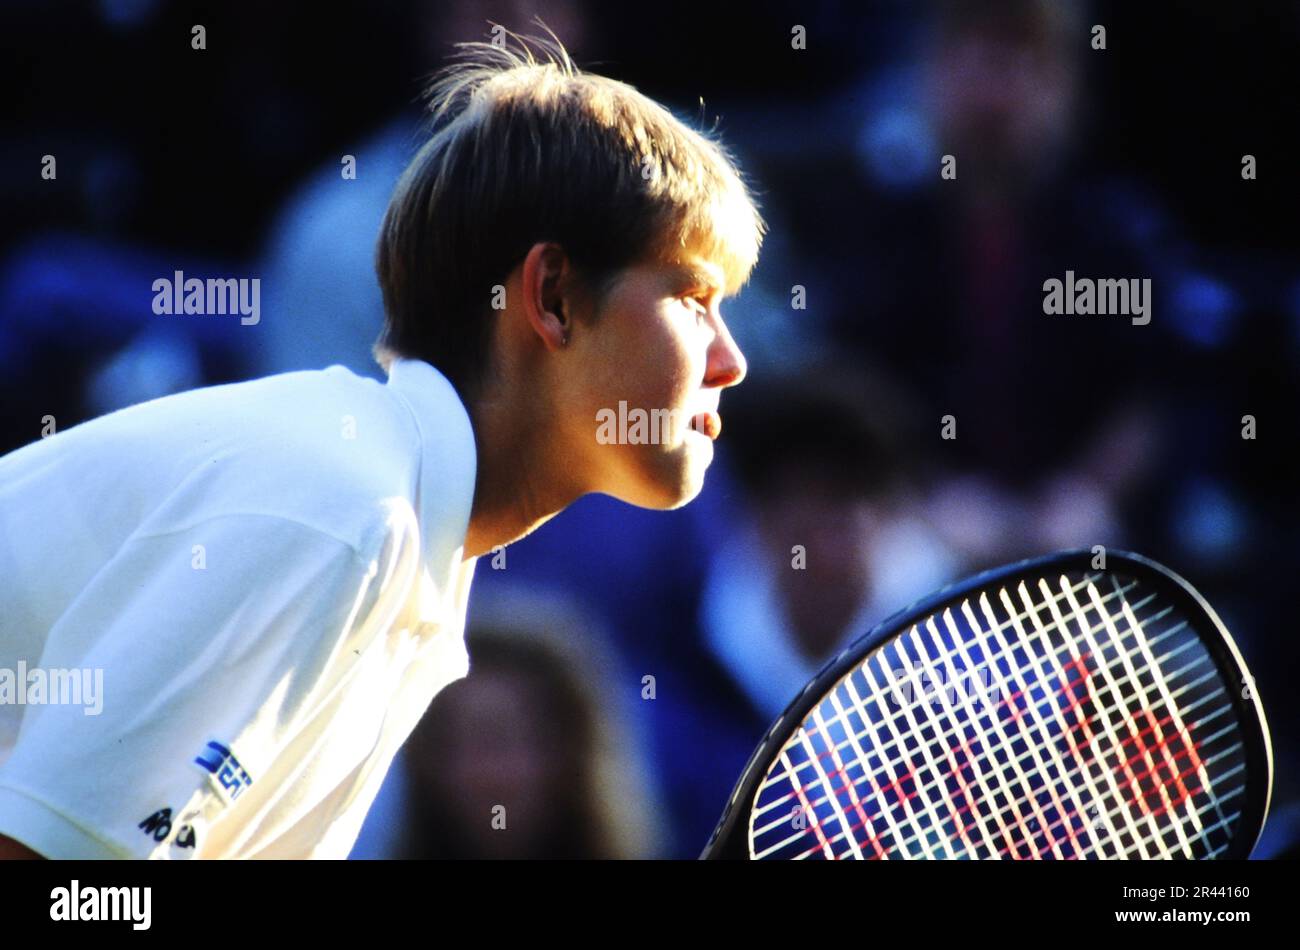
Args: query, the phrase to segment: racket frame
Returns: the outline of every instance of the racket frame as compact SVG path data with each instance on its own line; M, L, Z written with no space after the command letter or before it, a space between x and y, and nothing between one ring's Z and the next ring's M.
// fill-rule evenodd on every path
M1273 781L1273 759L1268 726L1255 683L1231 634L1205 598L1186 580L1163 565L1133 552L1105 549L1105 569L1090 566L1097 555L1092 549L1082 548L1058 552L997 567L949 585L907 607L883 621L828 660L771 725L749 759L700 858L704 860L749 860L748 819L759 783L766 777L769 765L793 733L839 680L863 663L870 654L930 616L937 615L978 591L992 588L1014 577L1036 573L1052 576L1070 572L1101 573L1119 572L1140 581L1154 581L1163 595L1190 620L1203 619L1195 628L1228 687L1227 691L1242 726L1246 782L1238 830L1223 859L1247 859L1258 840L1268 813ZM1250 684L1250 696L1243 696L1245 682Z

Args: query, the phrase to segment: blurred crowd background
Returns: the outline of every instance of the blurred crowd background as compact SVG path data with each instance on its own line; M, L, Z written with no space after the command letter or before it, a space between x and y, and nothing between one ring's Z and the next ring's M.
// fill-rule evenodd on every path
M36 439L47 414L63 427L180 389L338 363L382 379L368 352L382 320L372 261L377 228L395 178L418 143L418 91L457 41L488 38L488 20L528 34L539 14L582 65L631 83L698 125L715 122L755 185L771 230L751 285L723 310L751 365L747 383L725 396L718 460L697 503L665 515L592 496L506 552L504 570L480 560L470 607L471 676L441 693L398 760L353 857L696 857L755 744L807 678L845 643L929 591L981 569L1060 548L1100 545L1141 551L1196 583L1235 633L1270 715L1276 759L1273 815L1257 855L1295 855L1300 834L1296 634L1289 613L1299 555L1295 383L1300 350L1300 185L1296 178L1300 4L836 2L620 5L583 0L331 4L51 2L0 6L4 115L0 152L0 453ZM262 278L261 322L153 314L151 282L173 273ZM1082 277L1152 278L1152 321L1042 314L1042 282L1069 270ZM940 155L957 155L958 180L940 180ZM40 156L57 156L57 180L40 180ZM1258 181L1241 179L1244 154L1257 156ZM792 544L806 547L806 570L789 569ZM207 27L207 50L190 49L194 23ZM1091 49L1092 24L1107 26L1107 49ZM791 49L793 25L807 27L807 49ZM341 156L356 156L356 180L340 176ZM1257 439L1242 439L1244 414L1256 417ZM951 414L958 438L941 439L941 417ZM791 309L793 286L805 287L806 309ZM506 830L491 823L496 804L506 805Z

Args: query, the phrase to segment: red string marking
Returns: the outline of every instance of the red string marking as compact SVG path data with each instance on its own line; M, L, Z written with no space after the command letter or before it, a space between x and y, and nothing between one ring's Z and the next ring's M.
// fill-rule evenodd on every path
M915 771L910 767L902 775L881 787L868 775L864 775L864 779L874 786L880 795L893 791L900 804L908 802L917 795ZM973 745L979 741L980 737L976 736L963 742L956 750L966 757L967 764L954 769L953 773L963 785L963 793L968 799L967 804L960 807L949 809L955 822L959 821L962 813L973 809L976 802L970 799L968 792L969 786L961 774L961 770L970 766L971 760L970 751ZM871 820L858 808L863 819L845 829L846 837ZM874 835L869 830L870 842L877 851L877 858L884 853ZM1003 853L1013 845L1010 837L1004 830L1003 836L1008 844L998 853ZM909 781L913 783L914 789L905 795L901 794L904 784ZM962 822L959 834L964 835L965 830L975 825ZM815 852L818 848L814 848L802 853L799 857L803 857ZM828 774L844 774L847 769L838 769L833 773ZM969 850L974 851L972 843L967 838L966 843ZM848 785L832 790L836 795ZM947 751L951 763L951 758L954 750L950 747ZM1014 857L1020 859L1018 852ZM952 803L951 795L948 802ZM945 787L940 780L941 787Z
M1079 672L1053 693L1032 706L1036 708L1049 700L1067 696L1066 719L1072 717L1077 721L1067 724L1066 736L1071 739L1070 750L1075 759L1083 758L1078 768L1085 768L1092 760L1091 744L1094 737L1084 703L1092 700L1091 681L1092 672L1087 667L1092 652L1086 652L1062 666L1063 673ZM1195 764L1172 778L1178 790L1178 800L1151 813L1144 800L1151 794L1159 795L1159 789L1138 799L1144 812L1159 815L1170 807L1179 807L1189 797L1203 790L1199 787L1189 791L1181 780L1186 775L1199 770L1202 764L1195 750L1197 742L1189 746L1184 742L1184 750L1170 756L1168 746L1171 740L1163 739L1154 746L1144 746L1127 758L1122 765L1128 779L1127 786L1130 790L1136 785L1141 791L1140 780L1156 769L1151 769L1135 774L1130 767L1132 761L1157 748L1170 763L1185 755L1192 755ZM835 795L859 783L852 782L846 771L855 764L861 764L864 772L863 778L882 795L893 792L897 800L894 806L903 805L910 814L913 808L911 800L919 794L915 776L915 764L907 768L902 775L880 787L866 771L866 764L855 761L826 773L828 786L832 776L844 775L844 784L830 789L829 794ZM1055 803L1055 808L1062 816L1042 830L1046 849L1067 839L1077 854L1079 847L1078 838L1086 827L1075 829L1072 820L1078 813L1078 809L1065 810L1063 801L1057 796L1054 783L1044 779L1045 784ZM964 812L973 810L976 802L970 799L969 785L960 771L970 765L970 749L976 740L966 740L957 749L967 758L967 764L953 771L961 786L961 796L967 800L964 805L949 809L955 820L961 821L958 834L965 838L965 832L975 824L966 824L960 817ZM1120 751L1129 744L1141 742L1143 736L1169 721L1173 716L1167 715L1158 721L1148 709L1144 714L1149 725L1135 733L1129 728L1130 736L1121 740ZM1011 704L1013 721L1018 722L1031 707L1027 701L1022 707L1017 701L1024 694L1024 690L1017 690L999 703L999 709ZM872 822L857 802L852 805L861 817L859 821L845 829L845 836ZM878 858L883 852L872 828L867 833ZM1057 838L1049 833L1064 822L1065 837ZM1023 827L1017 825L1026 844L1033 851L1032 836L1026 834ZM1073 741L1073 734L1081 729L1085 732L1086 744ZM834 753L834 749L830 748L814 757L819 762ZM819 732L818 726L803 730L810 739ZM1012 846L1009 841L998 853L1005 854ZM904 784L912 781L913 789L905 794ZM1083 683L1082 695L1076 695L1076 687ZM803 800L802 789L796 785L796 793ZM1037 850L1034 856L1041 857L1043 850ZM792 797L788 793L778 803ZM949 804L956 804L949 794ZM952 750L949 746L950 768ZM825 840L818 829L818 837ZM1013 857L1020 858L1018 850ZM859 709L859 717L865 718Z
M1177 807L1174 805L1166 805L1162 803L1160 807L1156 809L1151 813L1153 817L1158 817L1171 807ZM1203 787L1198 785L1195 789L1190 790L1189 795L1194 795L1204 791ZM1180 778L1191 774L1195 769L1190 767L1179 774Z
M1071 738L1069 749L1071 755L1077 760L1082 749L1089 749L1093 737L1083 703L1091 701L1091 673L1087 664L1092 652L1087 651L1062 666L1063 685L1050 696L1054 700L1067 696L1067 706L1062 716L1067 725L1065 735ZM1068 838L1071 845L1078 850L1078 832L1068 820L1065 827L1066 838L1057 838L1048 833L1060 823L1059 819L1043 829L1044 844L1041 849L1033 843L1034 836L1027 833L1022 824L1016 827L1035 858L1040 858L1045 851ZM1024 689L1018 689L1000 702L999 709L1011 706L1011 720L1019 727L1021 719L1031 706L1027 700L1022 706L1019 700L1024 694ZM1067 811L1065 803L1057 793L1055 783L1043 778L1057 814L1072 815L1077 814L1078 808ZM1073 734L1080 729L1084 729L1089 745L1083 746L1073 740ZM1081 684L1083 695L1077 696L1075 691ZM1012 856L1019 858L1018 850ZM1078 675L1069 676L1076 671Z
M856 760L848 765L828 772L822 764L822 760L833 754L834 749L829 747L834 744L830 736L824 740L828 746L825 751L821 752L814 757L810 756L807 760L808 763L815 763L822 766L822 771L828 775L841 773L854 764L858 764ZM1064 690L1071 687L1082 680L1082 675L1059 689L1054 693L1046 694L1043 699L1033 705L1036 707L1040 706L1047 702L1051 698L1059 697ZM819 727L815 725L810 728L806 727L802 728L806 737L810 739L814 737L821 731ZM776 801L776 805L792 797L792 794L788 794L782 798ZM1023 694L1023 691L1018 690L1008 698L1013 699ZM897 780L897 784L903 782L911 773L909 770L908 775ZM892 789L896 782L889 782L885 789ZM915 790L910 794L905 797L909 800L917 794ZM865 764L863 764L864 778L870 781L870 777L865 774L866 770ZM894 742L900 749L904 747L901 742ZM883 761L885 757L883 752L878 753ZM1005 699L1000 702L1000 706L1009 701ZM819 779L806 785L814 785ZM867 717L859 715L865 722ZM1078 728L1079 724L1076 724L1070 728ZM843 787L834 791L842 791ZM1030 707L1026 704L1026 710ZM901 800L903 796L899 796Z
M850 835L871 820L864 815L858 822L844 829L844 836L846 841ZM878 859L885 853L876 843L876 839L872 832L868 831L869 838L873 844L876 844L876 854L872 859ZM796 860L808 856L819 850L817 847L807 850L796 856ZM835 855L835 859L839 860L839 855ZM852 849L846 848L846 852ZM834 855L833 848L831 853Z
M964 769L970 767L969 747L973 740L969 740L960 745L957 750L948 749L946 753L951 774L957 779L960 790L959 794L968 803L958 809L956 798L948 796L955 824L959 822L958 833L969 850L973 853L975 849L966 834L968 828L974 825L967 825L960 815L961 811L974 806L974 802L969 793L969 786L963 774ZM966 756L966 764L957 765L955 752L959 751ZM941 784L941 787L946 788L946 784Z
M1168 716L1158 721L1150 710L1143 710L1141 715L1148 724L1144 729L1133 734L1132 739L1137 750L1132 757L1141 756L1152 764L1146 775L1150 775L1152 789L1144 792L1140 783L1137 787L1139 794L1135 800L1130 800L1129 805L1138 804L1144 817L1152 812L1145 801L1152 796L1162 799L1161 812L1167 807L1176 808L1182 805L1190 794L1182 780L1183 774L1176 774L1177 759L1187 754L1191 763L1188 772L1200 771L1202 763L1196 751L1196 742L1189 745L1178 730L1171 730L1169 736L1165 736L1161 726L1172 717ZM1160 774L1162 765L1171 777L1169 783L1163 783ZM1177 739L1183 751L1170 755L1170 748ZM1154 744L1148 744L1143 737L1148 733L1153 733L1156 740ZM1168 806L1162 805L1165 797L1171 799ZM1171 784L1176 791L1176 795L1169 794ZM1152 753L1159 753L1162 761L1158 761Z
M866 843L870 844L875 852L871 859L879 859L883 857L885 852L881 846L874 831L874 827L871 823L871 819L862 808L860 802L855 804L855 808L860 816L859 822L855 824L854 830L860 827L866 828L865 835ZM856 838L861 845L863 839ZM849 835L846 834L845 838L847 842Z
M1076 660L1065 666L1066 670L1079 664L1085 671L1084 697L1074 696L1074 688L1070 689L1068 713L1079 720L1067 730L1071 754L1077 758L1081 757L1084 748L1089 749L1080 766L1085 769L1092 759L1091 746L1095 737L1088 723L1089 714L1084 711L1082 704L1093 701L1092 690L1091 673L1087 671L1086 660L1090 657L1090 653L1084 653ZM1123 763L1122 767L1126 778L1125 787L1131 792L1137 780L1129 766L1131 758ZM1073 735L1078 727L1083 727L1086 745L1079 743ZM1121 741L1121 752L1125 742Z
M1199 743L1193 743L1192 747L1186 747L1183 751L1172 757L1174 761L1185 755L1196 756L1195 763L1175 777L1176 781L1200 769L1202 764L1195 752L1195 747ZM1204 790L1200 785L1196 787L1176 803L1171 803L1171 807L1176 807L1184 802L1186 798L1199 793ZM1073 809L1067 815L1048 826L1052 829L1063 821L1067 821L1078 814L1078 809ZM1128 765L1142 755L1143 751L1138 751L1128 758L1124 764ZM1152 817L1157 817L1168 809L1162 804L1160 808L1150 813ZM1139 781L1149 775L1152 770L1148 769L1135 775ZM1148 726L1142 733L1152 730L1153 726ZM1132 737L1122 743L1123 745L1137 737Z
M869 775L864 774L864 779L874 787L875 793L883 797L888 792L893 791L898 801L896 805L906 803L918 794L915 786L914 773L909 769L902 775L883 786L878 785ZM884 856L885 852L874 832L874 825L870 825L872 818L865 813L859 805L855 808L861 817L859 821L845 828L843 834L846 840L853 835L858 829L866 827L867 842L873 846L875 853L872 859L878 859ZM830 774L845 774L847 784L831 791L836 795L848 787L847 766ZM902 794L902 785L910 779L913 783L914 789L905 795ZM818 846L800 853L796 858L803 858L822 849ZM884 807L889 807L886 799ZM852 849L846 848L844 854Z
M834 853L820 827L817 817L805 795L805 788L791 781L795 792L799 799L800 805L808 816L809 824L818 840L818 847L824 850L828 849Z
M907 817L912 818L911 799L917 796L918 792L914 778L914 767L910 766L905 770L904 774L883 786L879 786L870 775L866 774L866 763L861 763L864 771L863 779L875 787L877 793L882 794L892 791L898 800L897 804L905 805L909 813ZM822 771L827 777L827 784L833 775L844 775L845 784L838 787L832 787L828 789L828 795L834 794L838 797L839 793L848 788L850 784L854 785L858 784L851 781L847 774L847 769L853 765L859 764L856 760L848 765L828 771L823 766ZM790 799L794 795L798 795L801 801L806 801L803 794L804 789L821 782L821 778L805 785L796 784L793 773L788 778L795 790L793 793L788 793L773 804L779 804ZM1057 699L1068 689L1072 691L1075 684L1083 681L1085 673L1069 681L1059 689L1034 705L1039 706L1050 699ZM819 763L834 752L831 747L807 761ZM953 810L954 817L959 816L964 812L972 809L975 803L972 801L959 808ZM844 830L846 835L861 827L870 819L865 816L862 820ZM807 738L812 738L821 731L819 726L803 729ZM913 779L913 790L905 795L901 794L903 783ZM1072 661L1062 669L1074 669L1078 661ZM824 735L824 742L829 745L833 745L833 738ZM1021 695L1023 691L1017 690L1010 698ZM800 855L802 857L819 849L813 849ZM1004 847L999 853L1004 853L1008 849ZM1072 700L1075 706L1079 705L1077 700ZM821 833L819 828L817 834L821 839ZM1060 821L1052 823L1053 828ZM1079 727L1077 723L1071 729ZM877 753L883 757L884 753ZM1018 853L1015 858L1020 859ZM1007 701L1003 700L1000 706ZM1008 837L1004 834L1004 840ZM898 745L902 747L901 741Z
M966 768L973 768L973 760L970 754L971 748L980 741L979 735L968 739L955 748L947 750L947 758L951 776L956 778L961 789L960 794L968 801L965 806L948 808L956 821L961 812L970 810L974 813L975 801L969 796L969 786L963 773ZM1017 860L1021 859L1019 846L1015 845L1010 831L1019 830L1022 838L1022 844L1028 844L1022 823L1015 823L1010 830L1003 828L1002 835L1006 844L998 853L1003 853L1013 848L1012 857ZM974 826L963 823L958 832L970 851L974 853L975 849L965 833L968 828ZM965 764L958 765L956 761L957 753L965 757ZM953 796L947 795L950 806L956 806L956 801ZM941 781L940 787L947 791L946 783ZM993 759L995 767L999 764Z
M1072 819L1079 815L1078 809L1071 809L1055 821L1049 824L1044 830L1045 834L1051 832L1061 824L1065 823L1066 834L1075 850L1073 857L1078 858L1078 835L1084 832L1086 825L1078 829L1074 827ZM1196 762L1178 775L1175 779L1180 779L1198 770L1202 766L1198 757ZM870 820L864 813L862 820L845 829L845 836L851 834ZM805 857L822 849L820 843L827 840L819 833L819 845L802 853L799 857ZM875 857L880 857L884 853L874 835L869 839L877 851ZM1169 807L1162 804L1161 807L1152 812L1152 817L1158 817ZM1174 757L1176 759L1188 754L1195 755L1194 749L1189 747ZM1005 855L1013 846L1009 843L998 850L998 855ZM1198 785L1195 789L1190 790L1187 797L1200 793L1203 789ZM973 802L955 811L957 813L964 812L972 807ZM1139 779L1149 774L1149 770L1138 774ZM1137 752L1128 761L1130 762L1143 753ZM1020 859L1018 852L1011 856L1015 859ZM1039 851L1036 856L1041 857L1043 851ZM966 743L968 750L971 743ZM1177 804L1183 804L1181 799Z
M1019 701L1024 694L1024 689L1018 689L999 703L999 710L1011 704L1011 721L1022 731L1021 738L1028 746L1031 741L1023 732L1021 720L1030 707L1028 700L1021 705ZM1072 707L1077 707L1078 703L1072 695L1075 684L1083 682L1088 675L1085 659L1091 654L1086 653L1078 660L1073 660L1063 666L1062 672L1081 668L1080 676L1067 680L1052 697L1053 701L1066 691L1070 691ZM1032 836L1026 834L1023 827L1019 828L1035 858L1040 858L1044 852L1065 839L1058 839L1048 833L1059 821L1043 829L1045 844L1040 850L1032 842ZM1066 814L1066 804L1057 793L1055 783L1044 777L1043 783L1046 787L1054 808L1060 816ZM1072 846L1078 851L1077 832L1067 821L1066 832ZM1077 725L1067 727L1067 733L1076 729Z
M861 799L854 793L857 783L852 782L847 774L849 769L852 765L857 764L856 760L829 772L824 772L826 785L830 786L832 777L840 775L844 776L844 785L833 789L828 793L827 801L832 794L837 802L842 802L840 792L849 791L849 795L851 807L861 816L859 821L852 828L867 827L867 843L871 844L877 852L876 857L883 855L883 851L876 840L874 833L874 827L870 825L871 819L862 808ZM849 835L844 836L847 843ZM905 779L898 779L899 784ZM816 819L815 811L812 817ZM914 790L912 795L917 794Z
M1174 776L1172 767L1168 769L1172 776L1171 780L1179 790L1179 797L1166 805L1162 802L1158 808L1145 811L1153 818L1158 817L1171 808L1178 808L1189 798L1205 790L1201 786L1188 790L1181 780L1202 768L1203 764L1196 750L1200 746L1196 741L1189 745L1184 742L1182 751L1169 755L1166 742L1165 758L1172 763L1187 755L1191 764ZM1064 823L1067 835L1078 856L1078 837L1086 828L1086 821L1082 828L1075 829L1073 820L1079 813L1078 809L1058 809L1062 816L1048 825L1044 832L1049 833ZM1148 723L1147 727L1121 741L1121 749L1130 743L1140 742L1143 736L1171 719L1173 715L1168 715L1157 721L1148 709L1145 713ZM1137 759L1145 754L1148 747L1143 746L1129 756L1121 765L1139 783L1154 772L1158 773L1158 765L1134 774L1130 767ZM1149 793L1146 797L1159 796L1158 788ZM997 852L1004 856L1010 847L1004 847ZM1048 849L1058 839L1054 839L1047 844ZM1043 850L1035 856L1041 857ZM1079 767L1086 767L1086 761Z
M1074 741L1072 734L1080 727L1084 728L1086 742L1089 747L1094 737L1088 722L1088 714L1083 707L1085 702L1091 702L1093 698L1092 691L1091 672L1088 668L1087 661L1092 654L1086 652L1079 657L1064 665L1063 673L1078 669L1080 673L1079 677L1068 682L1061 692L1068 692L1067 707L1063 712L1063 717L1068 724L1072 715L1077 721L1069 725L1066 735L1071 737L1070 753L1078 757L1081 745ZM1084 696L1075 696L1075 685L1081 683Z
M915 772L913 766L908 766L903 773L884 785L878 787L878 791L883 797L892 792L895 796L897 805L905 805L911 818L911 800L917 796L919 792L915 778ZM908 781L912 781L912 790L904 794L904 786Z

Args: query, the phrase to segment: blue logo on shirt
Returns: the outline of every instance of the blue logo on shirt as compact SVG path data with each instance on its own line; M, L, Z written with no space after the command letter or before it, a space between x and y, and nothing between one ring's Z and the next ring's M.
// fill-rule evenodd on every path
M209 741L205 750L194 761L210 773L231 802L237 798L243 789L251 785L253 781L251 777L227 747L215 741Z

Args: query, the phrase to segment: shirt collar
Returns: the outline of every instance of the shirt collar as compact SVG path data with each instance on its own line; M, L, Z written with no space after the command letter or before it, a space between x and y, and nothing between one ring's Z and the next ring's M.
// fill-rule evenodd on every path
M397 357L390 366L387 385L410 409L421 443L420 466L416 486L416 509L419 517L422 547L426 562L437 576L442 569L459 567L468 528L477 474L477 447L468 411L450 382L440 371L425 361Z

